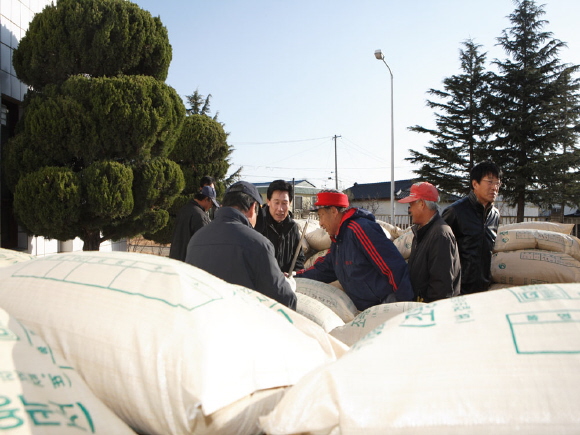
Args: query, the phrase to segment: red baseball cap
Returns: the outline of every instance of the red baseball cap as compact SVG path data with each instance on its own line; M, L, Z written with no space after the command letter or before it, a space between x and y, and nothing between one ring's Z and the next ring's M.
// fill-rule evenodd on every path
M398 200L399 203L410 203L422 199L422 200L438 202L439 198L438 190L431 184L427 182L421 182L412 185L411 187L409 196L402 199Z
M317 200L314 205L316 207L312 210L316 210L319 208L331 206L347 208L349 207L348 195L338 192L332 192L322 191L317 194Z

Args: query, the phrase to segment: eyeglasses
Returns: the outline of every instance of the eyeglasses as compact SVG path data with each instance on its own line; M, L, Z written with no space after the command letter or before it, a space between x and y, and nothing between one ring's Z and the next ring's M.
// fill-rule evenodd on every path
M498 180L498 181L486 179L483 179L481 180L487 182L490 186L495 187L501 187L502 183L502 182Z

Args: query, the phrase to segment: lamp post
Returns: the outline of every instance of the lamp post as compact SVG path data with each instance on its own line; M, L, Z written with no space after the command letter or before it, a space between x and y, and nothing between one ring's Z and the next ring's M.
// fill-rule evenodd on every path
M379 49L374 52L376 59L382 60L387 67L390 74L391 82L391 149L391 178L390 189L391 211L391 224L396 226L395 219L395 197L394 162L394 119L393 86L393 75L391 69L385 60L381 50Z

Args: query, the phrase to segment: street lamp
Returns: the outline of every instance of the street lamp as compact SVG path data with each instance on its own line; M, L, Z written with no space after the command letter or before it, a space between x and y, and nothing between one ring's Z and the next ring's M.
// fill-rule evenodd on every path
M391 211L391 224L396 225L395 220L395 197L394 162L394 124L393 83L393 75L391 69L385 60L381 50L379 49L374 52L376 59L382 60L387 67L390 74L391 80L391 147L391 181L390 185Z

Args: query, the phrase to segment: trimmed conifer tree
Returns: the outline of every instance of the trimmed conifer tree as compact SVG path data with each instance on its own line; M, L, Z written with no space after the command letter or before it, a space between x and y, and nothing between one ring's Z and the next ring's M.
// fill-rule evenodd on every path
M185 185L180 166L168 158L180 133L185 117L185 107L174 89L164 83L171 58L171 51L166 30L159 20L129 1L121 0L60 0L36 15L14 55L14 66L19 78L31 87L24 101L24 114L17 127L17 134L7 143L3 160L4 175L14 195L14 210L19 223L32 234L63 240L78 237L84 241L84 250L98 250L102 241L133 236L162 228L169 220L168 209Z

